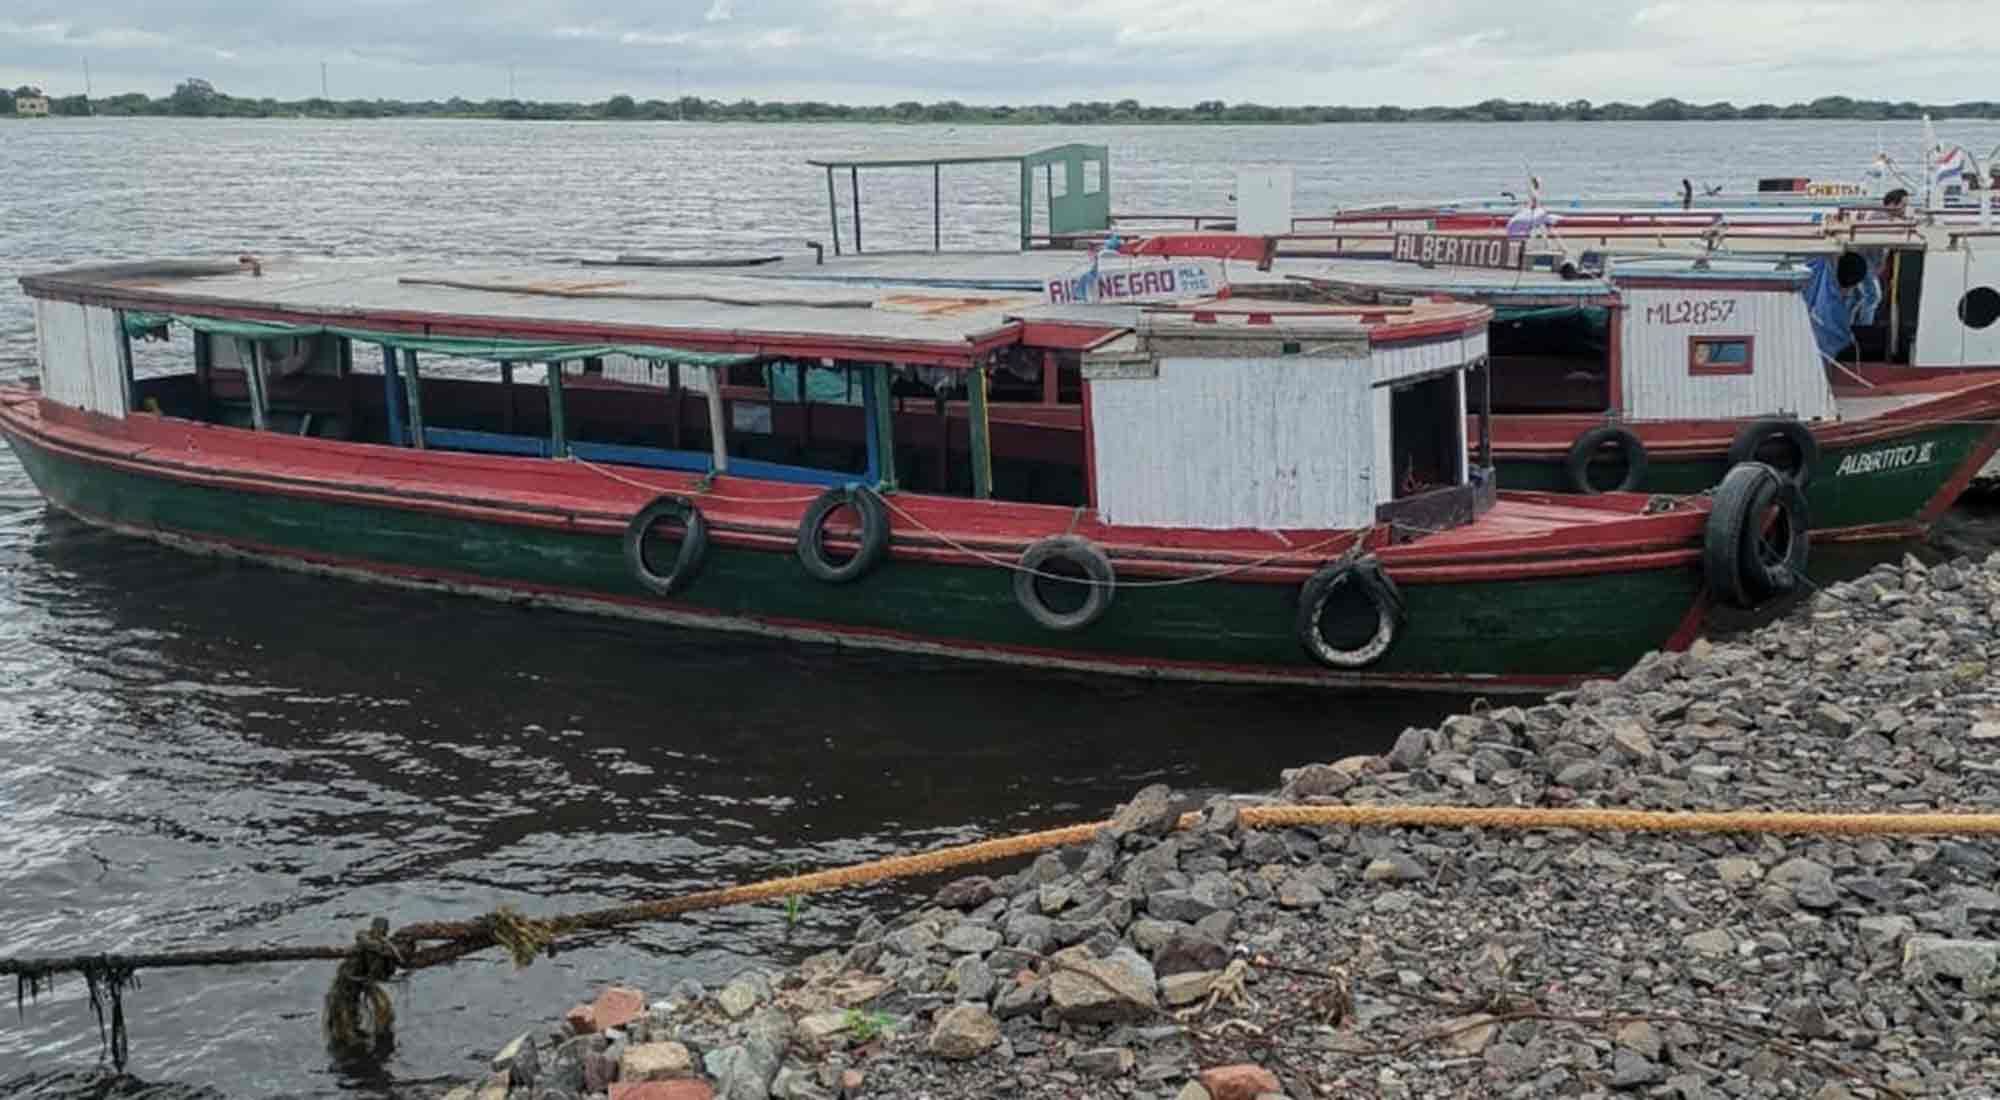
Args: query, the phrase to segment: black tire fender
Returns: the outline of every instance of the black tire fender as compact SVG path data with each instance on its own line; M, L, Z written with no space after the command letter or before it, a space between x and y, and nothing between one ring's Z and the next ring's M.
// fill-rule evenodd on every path
M1116 574L1108 556L1091 541L1077 536L1051 536L1031 544L1023 553L1014 576L1014 592L1018 605L1040 626L1057 632L1074 632L1095 623L1110 607L1116 592ZM1073 612L1059 612L1049 607L1038 585L1040 581L1088 585L1085 602ZM1054 577L1044 567L1055 561L1067 562L1083 572L1082 578Z
M1820 448L1817 440L1808 428L1797 420L1785 418L1767 418L1754 421L1740 431L1728 450L1728 462L1732 468L1741 463L1763 462L1802 488L1810 482L1812 470L1820 459ZM1758 457L1758 453L1771 439L1781 439L1799 455L1798 467L1791 470L1769 463Z
M1301 588L1295 634L1308 655L1321 664L1335 669L1358 669L1368 667L1383 658L1398 638L1406 614L1400 591L1372 555L1360 558L1327 563L1312 575ZM1344 650L1336 648L1323 636L1322 619L1330 599L1344 586L1353 586L1364 594L1377 612L1377 627L1368 641L1358 648Z
M1643 442L1631 430L1615 425L1603 425L1585 432L1574 441L1565 459L1566 475L1574 491L1593 495L1608 491L1634 491L1643 483L1649 460ZM1609 490L1601 489L1591 483L1588 470L1591 459L1608 445L1614 443L1627 456L1627 474L1618 485Z
M658 497L637 513L628 524L623 539L623 548L628 565L639 584L656 595L672 595L686 588L698 575L704 561L708 544L708 531L705 519L697 506L685 497L669 494ZM658 573L648 562L645 553L645 540L654 527L663 522L671 522L680 526L683 532L673 568L665 574Z
M890 534L888 511L878 494L865 486L847 485L829 489L809 505L801 520L797 535L796 556L807 573L816 579L830 583L848 583L865 576L886 556ZM854 555L844 562L835 563L828 555L825 544L825 529L828 518L840 507L851 507L860 519L859 547Z
M1734 465L1716 489L1704 533L1704 572L1712 593L1735 607L1750 609L1775 596L1792 592L1805 576L1810 540L1806 500L1800 486L1767 464L1751 462Z

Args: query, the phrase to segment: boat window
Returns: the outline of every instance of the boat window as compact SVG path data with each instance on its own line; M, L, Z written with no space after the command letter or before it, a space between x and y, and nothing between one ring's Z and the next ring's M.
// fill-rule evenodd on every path
M1461 465L1465 421L1457 372L1449 372L1426 379L1397 384L1392 388L1390 402L1392 472L1394 479L1393 499L1400 499L1459 484L1465 479Z
M1053 199L1060 199L1068 196L1068 176L1066 170L1058 171L1053 169L1065 167L1061 165L1053 165L1047 177L1048 198Z
M869 469L864 373L873 365L856 362L785 358L732 367L724 394L724 431L731 472L755 476L760 473L757 463L861 476Z
M1103 190L1103 162L1098 159L1087 159L1082 162L1083 176L1083 195L1097 195Z
M1689 341L1689 374L1695 376L1749 375L1753 368L1753 338L1748 336L1690 336Z
M1598 412L1610 406L1608 311L1599 307L1500 308L1489 330L1493 407L1499 413Z
M2000 291L1991 286L1979 286L1970 290L1961 298L1958 308L1958 315L1965 325L1973 329L1985 329L2000 319Z
M165 325L130 336L133 379L133 412L146 412L186 419L205 419L200 385L195 367L195 334L183 325Z

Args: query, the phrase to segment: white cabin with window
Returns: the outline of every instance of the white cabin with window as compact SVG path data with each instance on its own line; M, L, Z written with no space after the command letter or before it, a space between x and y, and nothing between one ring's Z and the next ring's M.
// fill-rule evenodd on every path
M1483 456L1468 454L1466 372L1485 362L1489 309L1437 302L1376 311L1268 302L1233 311L1227 299L1219 305L1147 312L1130 334L1086 354L1082 370L1090 383L1089 423L1097 509L1104 522L1130 526L1268 530L1362 528L1386 521L1425 531L1469 522L1493 503L1493 486ZM1475 394L1474 412L1483 410L1483 389Z
M1717 419L1750 416L1786 416L1808 421L1835 418L1838 411L1801 288L1808 276L1800 267L1748 263L1693 266L1685 261L1637 261L1615 265L1609 274L1623 305L1618 317L1620 406L1626 419L1643 420Z

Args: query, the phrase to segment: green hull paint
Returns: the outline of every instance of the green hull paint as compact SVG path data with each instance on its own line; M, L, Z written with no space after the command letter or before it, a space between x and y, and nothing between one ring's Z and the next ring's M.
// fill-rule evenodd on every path
M1982 424L1947 424L1919 428L1907 434L1855 445L1823 448L1806 489L1811 528L1818 531L1891 524L1914 524L1919 513L1969 460L1991 428ZM1688 460L1651 459L1640 492L1689 494L1701 492L1719 483L1728 469L1725 457ZM1500 451L1496 456L1500 486L1512 490L1572 491L1563 462L1517 457ZM1883 462L1880 468L1870 468L1870 456L1893 451L1911 459L1906 463Z
M421 512L242 493L119 471L72 459L9 437L30 476L54 504L91 521L203 540L258 544L281 552L336 557L353 566L470 574L493 586L560 588L563 595L643 600L648 606L742 617L804 628L886 630L951 645L1033 647L1060 657L1133 663L1190 661L1239 666L1279 675L1319 674L1294 637L1295 588L1289 585L1213 582L1152 589L1122 588L1103 620L1071 635L1038 628L1014 602L1011 573L995 568L891 560L854 584L832 585L810 579L791 554L714 545L700 574L674 605L650 596L630 578L619 538L479 522ZM1700 594L1698 571L1691 568L1513 582L1402 583L1409 616L1396 643L1367 676L1479 678L1502 676L1573 677L1619 672L1672 636Z

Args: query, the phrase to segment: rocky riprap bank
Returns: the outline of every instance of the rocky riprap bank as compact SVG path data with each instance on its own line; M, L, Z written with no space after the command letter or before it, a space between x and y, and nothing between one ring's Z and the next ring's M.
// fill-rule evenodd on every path
M952 881L923 909L858 928L852 945L783 971L745 973L716 990L688 980L608 993L551 1034L518 1038L458 1098L677 1100L877 1096L969 1100L1023 1096L1246 1100L1259 1096L1500 1097L1994 1096L2000 1076L2000 841L1627 833L1240 828L1240 808L1264 801L1719 809L2000 811L2000 553L1981 564L1889 565L1820 593L1795 615L1737 641L1648 658L1617 682L1594 682L1530 708L1483 709L1401 735L1391 752L1291 770L1277 799L1211 798L1197 828L1177 831L1167 790L1143 791L1092 844L1045 854L1017 873Z

